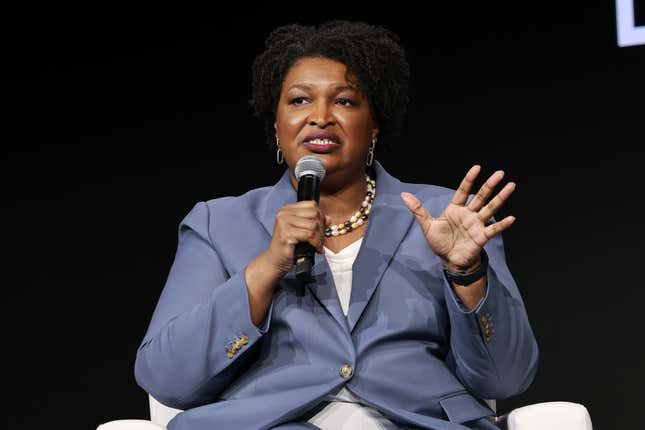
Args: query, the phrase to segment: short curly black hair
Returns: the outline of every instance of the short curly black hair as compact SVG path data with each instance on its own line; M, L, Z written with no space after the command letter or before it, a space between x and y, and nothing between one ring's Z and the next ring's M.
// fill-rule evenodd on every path
M275 116L283 81L290 67L299 59L306 57L323 57L342 62L347 68L347 77L353 76L359 81L354 83L369 101L372 112L379 128L379 148L394 141L400 136L408 100L408 90L410 75L410 68L398 36L386 28L365 23L340 20L333 20L321 24L317 27L292 24L281 26L273 30L265 41L265 50L255 58L252 68L252 97L250 101L256 117L263 121L269 146L275 145Z

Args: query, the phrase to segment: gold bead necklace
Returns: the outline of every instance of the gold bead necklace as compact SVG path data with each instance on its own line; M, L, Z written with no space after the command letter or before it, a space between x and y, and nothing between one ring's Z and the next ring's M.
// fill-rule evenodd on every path
M343 235L367 223L369 215L371 211L372 202L375 196L376 186L375 180L373 180L366 174L366 196L359 209L354 215L342 223L338 224L328 225L325 228L324 233L326 237Z

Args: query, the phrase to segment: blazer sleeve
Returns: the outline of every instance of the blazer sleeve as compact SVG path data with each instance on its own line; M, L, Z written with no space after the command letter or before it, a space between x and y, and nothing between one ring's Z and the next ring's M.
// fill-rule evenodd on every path
M474 310L469 310L462 304L446 278L442 276L451 326L451 350L448 358L448 362L467 389L478 398L501 399L518 394L526 390L534 378L538 363L538 348L521 295L506 263L502 237L499 233L484 246L489 258L486 295Z
M243 270L230 276L217 253L209 235L209 209L206 203L198 202L182 221L179 226L177 251L165 285L157 304L147 331L137 351L134 372L138 385L163 404L178 409L186 409L211 402L235 377L238 371L253 354L247 354L251 348L269 329L273 304L264 323L258 328L251 320L247 289Z

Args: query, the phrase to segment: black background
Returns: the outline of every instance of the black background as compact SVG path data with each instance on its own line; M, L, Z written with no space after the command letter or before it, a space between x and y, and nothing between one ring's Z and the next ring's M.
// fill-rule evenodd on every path
M4 304L6 394L11 398L4 415L11 430L61 424L65 428L91 429L110 419L148 418L147 395L134 383L134 359L175 254L178 223L197 201L242 193L250 188L273 184L281 172L247 103L250 96L250 66L271 29L285 23L315 24L334 17L385 25L399 34L407 50L413 74L409 112L401 144L377 157L388 171L401 179L456 187L471 164L481 163L487 175L500 168L519 186L502 212L517 216L517 223L504 235L510 265L522 292L541 351L539 373L526 393L498 403L500 413L531 403L562 400L585 404L597 429L636 428L641 420L645 367L642 308L644 304L643 157L645 107L645 46L617 48L614 2L537 2L506 2L390 4L285 3L249 4L212 8L148 8L114 4L42 9L27 6L4 10L2 32L3 153L2 165L5 217L3 289L10 293Z
M635 13L635 25L640 26L641 26L645 25L645 0L633 0L633 4Z

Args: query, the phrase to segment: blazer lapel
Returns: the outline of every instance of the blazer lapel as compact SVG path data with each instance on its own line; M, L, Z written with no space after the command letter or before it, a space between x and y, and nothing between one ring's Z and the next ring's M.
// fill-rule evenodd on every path
M377 161L375 166L376 172L377 193L374 199L366 231L357 257L353 266L353 277L349 308L347 319L351 333L359 320L399 245L411 225L414 218L401 199L400 194L404 189L401 182L387 173Z
M315 260L315 264L312 270L312 276L313 282L308 282L307 286L310 290L338 323L345 332L350 332L345 315L342 310L334 280L329 266L327 260L323 254L316 253Z
M290 181L290 170L286 169L279 181L274 185L266 195L263 202L258 211L258 218L268 233L270 238L272 237L275 221L275 217L280 208L286 204L297 202L297 195Z
M312 270L312 282L307 282L307 287L323 306L346 332L349 332L346 319L342 311L332 274L326 259L323 254L316 253L314 266ZM260 221L266 230L270 238L272 237L275 221L275 216L282 206L289 203L295 203L297 200L297 195L290 181L290 171L287 169L281 178L267 194L263 205L260 209L258 214ZM285 276L297 283L293 270Z

